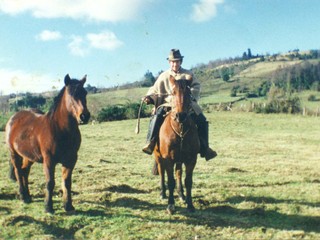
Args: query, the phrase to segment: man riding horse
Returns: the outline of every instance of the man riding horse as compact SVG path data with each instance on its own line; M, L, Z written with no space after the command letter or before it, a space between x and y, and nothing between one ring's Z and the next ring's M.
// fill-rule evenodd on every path
M191 81L191 94L192 102L191 107L195 117L194 117L198 130L200 142L200 155L206 159L207 161L217 156L217 153L209 147L208 134L209 130L208 127L208 123L200 107L197 102L199 100L200 90L200 84L194 76L192 72L181 67L183 56L181 56L179 49L171 49L171 50L167 59L169 61L170 69L160 74L160 75L152 87L148 91L146 96L144 99L145 103L155 105L155 111L150 120L149 128L147 136L147 145L141 150L144 152L151 155L152 154L156 143L158 139L159 130L164 119L167 110L171 108L172 98L170 94L172 90L169 81L170 76L172 76L177 80L183 79Z

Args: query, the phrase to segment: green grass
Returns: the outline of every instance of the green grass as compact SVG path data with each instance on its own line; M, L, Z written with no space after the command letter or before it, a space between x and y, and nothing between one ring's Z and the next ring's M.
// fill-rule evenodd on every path
M176 200L177 212L171 216L166 213L166 202L159 199L159 178L151 174L152 157L142 153L141 148L145 142L148 119L142 119L141 132L138 136L134 132L136 122L132 120L81 126L83 140L73 178L73 196L76 213L66 214L62 207L60 192L60 165L56 170L56 185L54 199L55 215L45 215L43 199L44 178L41 164L36 164L31 168L30 187L33 203L26 205L21 203L16 196L18 185L8 180L8 152L3 143L0 147L0 239L162 239L320 239L320 194L319 190L320 178L319 145L320 119L315 117L305 117L298 115L262 115L247 113L214 112L206 115L210 123L210 142L219 155L215 160L207 162L199 158L195 171L193 194L196 213L188 213L184 204ZM0 131L0 139L4 140L4 133Z

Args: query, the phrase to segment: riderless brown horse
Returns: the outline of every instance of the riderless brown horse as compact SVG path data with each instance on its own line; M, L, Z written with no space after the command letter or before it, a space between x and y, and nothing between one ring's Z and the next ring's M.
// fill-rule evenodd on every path
M175 80L174 77L170 76L170 82L172 89L172 98L173 100L172 109L166 117L160 129L158 143L155 148L154 153L155 159L157 164L160 177L161 197L166 198L165 177L165 171L167 175L169 194L167 211L171 214L175 211L174 189L176 182L174 175L175 172L177 180L179 197L186 201L188 211L194 211L194 207L192 201L192 194L191 194L193 179L193 171L195 167L200 146L197 128L191 114L191 94L190 85L192 80ZM185 198L181 181L182 165L185 165L185 175L186 198ZM174 171L174 166L176 167Z
M32 164L35 162L43 163L43 167L46 179L45 204L45 210L50 213L54 213L52 197L55 184L55 167L57 163L62 163L62 184L64 208L67 211L74 211L71 195L72 173L77 160L77 153L80 147L81 137L78 124L83 123L85 124L89 122L90 114L87 108L86 97L87 93L83 86L86 81L86 76L81 80L71 79L69 75L66 75L64 81L65 85L55 99L52 107L49 112L45 114L38 110L22 110L11 117L6 126L6 140L10 150L12 169L15 174L10 177L18 180L20 197L25 203L31 203L31 198L28 185L28 177Z

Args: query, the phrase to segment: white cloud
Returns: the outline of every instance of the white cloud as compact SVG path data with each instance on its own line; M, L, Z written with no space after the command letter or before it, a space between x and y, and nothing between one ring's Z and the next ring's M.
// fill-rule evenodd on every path
M193 5L193 10L191 15L191 19L196 22L203 22L211 20L212 18L216 16L217 10L217 6L218 4L222 4L225 1L223 0L199 0L199 2L198 3Z
M85 41L84 41L83 37L79 36L72 36L72 40L68 45L68 46L70 50L72 55L79 56L83 57L89 53L89 51L88 46L87 46Z
M123 42L119 40L113 32L107 31L103 31L105 32L97 33L88 33L85 37L79 36L72 36L72 40L69 44L68 46L72 54L76 56L80 56L83 57L89 54L92 49L100 49L108 51L110 51L120 47L123 45Z
M123 44L124 43L117 39L116 35L112 32L107 31L96 34L92 34L94 33L87 34L87 39L89 40L90 44L91 47L101 49L109 50L113 50L123 45Z
M41 41L49 41L58 40L62 38L62 36L60 32L59 31L55 31L45 30L41 32L41 33L36 36L36 40L37 39Z
M67 1L63 0L34 0L30 1L24 0L0 0L0 12L2 12L13 15L25 12L29 12L34 16L40 18L61 18L59 17L78 19L85 19L97 21L114 22L134 19L146 6L156 0L94 0L96 1L88 0Z
M17 93L34 92L41 92L55 89L59 89L61 87L57 79L55 79L51 76L43 74L35 73L28 73L24 71L20 70L0 69L0 74L1 84L0 93L3 94Z

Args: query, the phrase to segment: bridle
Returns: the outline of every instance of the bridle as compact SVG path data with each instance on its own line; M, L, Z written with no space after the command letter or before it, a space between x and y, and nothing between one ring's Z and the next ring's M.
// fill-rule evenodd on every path
M172 104L172 108L170 113L170 117L171 117L173 121L170 121L170 125L172 129L175 133L180 139L180 151L182 150L184 138L189 133L191 129L190 122L190 117L192 113L193 112L189 111L191 107L191 101L192 97L190 89L190 87L186 85L179 91L184 91L184 93L182 94L177 94L180 96L176 96L176 94L172 93L171 94L173 99ZM177 112L177 108L176 103L178 102L182 107L183 112ZM176 100L177 97L180 97L180 99ZM186 104L186 106L183 105ZM190 101L188 102L185 101Z

